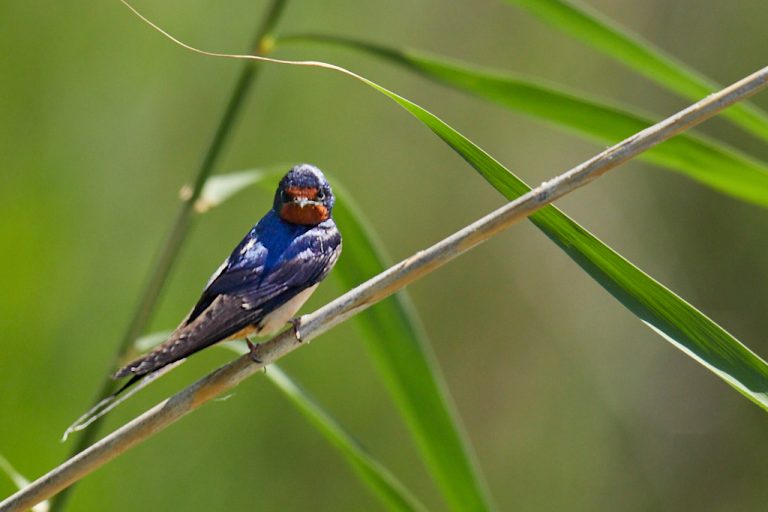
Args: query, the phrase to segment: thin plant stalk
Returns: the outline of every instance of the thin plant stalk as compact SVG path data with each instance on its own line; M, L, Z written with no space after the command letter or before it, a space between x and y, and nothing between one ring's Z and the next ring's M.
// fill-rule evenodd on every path
M115 389L114 384L109 375L111 370L123 360L137 338L143 334L151 318L162 292L187 236L193 219L195 202L199 197L208 178L213 171L224 146L232 131L249 92L252 88L260 69L260 63L256 61L248 61L243 66L226 106L190 188L190 192L181 204L171 229L157 257L132 318L116 350L110 366L99 386L92 404L97 403ZM255 55L266 55L271 48L272 34L288 0L273 0L265 14L255 34L251 48ZM69 455L78 453L93 443L102 420L100 417L78 439ZM59 512L65 509L72 486L61 493L52 501L50 512Z

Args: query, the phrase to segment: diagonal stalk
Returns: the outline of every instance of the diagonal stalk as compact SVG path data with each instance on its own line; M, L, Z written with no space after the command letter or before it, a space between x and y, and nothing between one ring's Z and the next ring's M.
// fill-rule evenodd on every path
M114 368L123 359L135 340L142 335L151 318L172 269L183 245L192 222L194 211L194 205L213 170L224 146L232 131L238 116L260 70L260 63L256 61L248 61L243 66L225 109L211 140L191 187L191 192L181 204L177 216L157 258L129 325L116 350L110 368ZM263 17L251 45L252 52L257 55L266 55L271 48L272 34L288 0L273 0ZM78 439L70 453L70 458L93 443L102 420L98 419ZM92 404L97 403L115 389L114 384L110 377L109 372L105 372L105 376L101 383ZM53 499L50 512L64 511L71 487Z

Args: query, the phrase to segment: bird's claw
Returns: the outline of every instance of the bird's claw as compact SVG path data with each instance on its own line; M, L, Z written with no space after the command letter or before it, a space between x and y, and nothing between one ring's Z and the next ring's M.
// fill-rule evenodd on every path
M299 343L303 343L303 338L302 340L300 329L301 321L301 317L295 317L288 321L292 326L294 333L295 337Z
M258 357L257 352L259 344L254 344L250 339L246 337L245 340L247 344L249 351L249 356L254 363L260 364L264 362Z

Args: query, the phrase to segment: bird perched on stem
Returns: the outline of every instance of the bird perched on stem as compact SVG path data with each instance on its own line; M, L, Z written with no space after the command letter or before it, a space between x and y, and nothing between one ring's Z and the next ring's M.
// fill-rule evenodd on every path
M81 417L68 431L80 430L113 407L115 398L134 383L221 340L245 338L253 352L250 336L275 334L290 320L300 341L297 323L291 319L336 263L342 248L341 236L331 216L334 203L332 191L322 172L310 164L301 164L292 168L281 180L275 195L272 208L249 232L209 280L192 311L166 341L149 353L127 364L115 373L115 378L132 377L122 388Z
M341 236L331 216L334 200L331 188L321 171L312 165L300 164L291 169L281 180L275 195L272 209L255 225L210 279L197 303L188 316L166 341L148 354L126 365L115 373L116 378L146 375L224 339L274 334L289 321L335 264L341 251Z

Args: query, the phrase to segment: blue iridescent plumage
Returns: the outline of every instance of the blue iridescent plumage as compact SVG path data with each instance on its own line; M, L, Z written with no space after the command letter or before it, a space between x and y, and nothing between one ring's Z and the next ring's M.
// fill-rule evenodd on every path
M320 170L308 164L294 166L281 181L275 196L273 207L249 232L209 281L195 307L167 341L147 355L128 364L116 373L117 378L132 375L137 378L155 371L221 340L236 336L252 334L270 334L284 325L333 267L341 251L341 236L331 216L334 200L331 189Z

